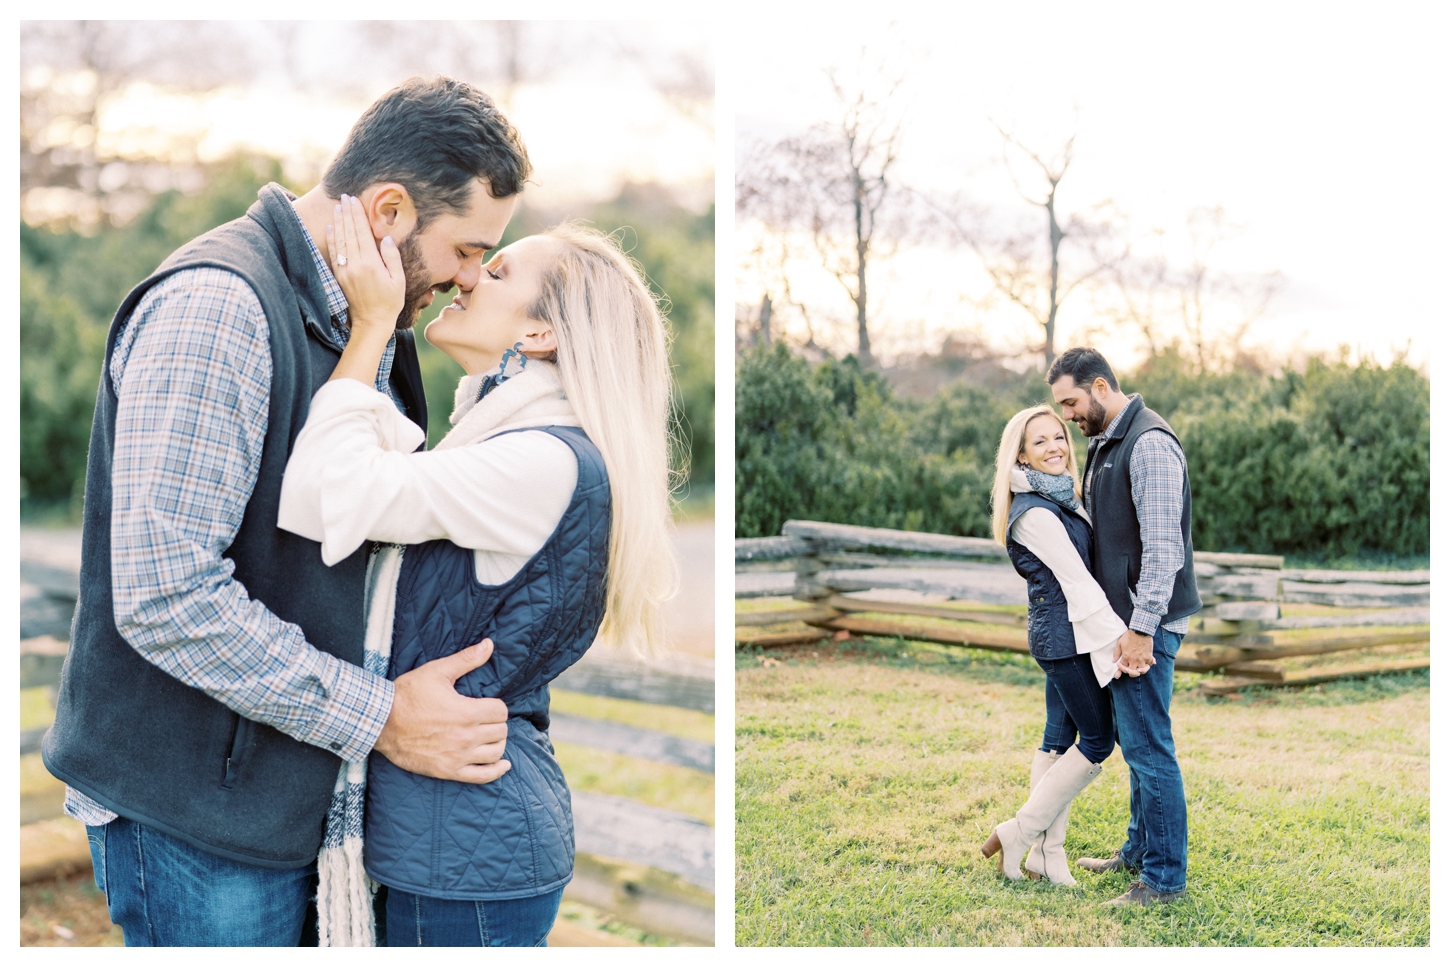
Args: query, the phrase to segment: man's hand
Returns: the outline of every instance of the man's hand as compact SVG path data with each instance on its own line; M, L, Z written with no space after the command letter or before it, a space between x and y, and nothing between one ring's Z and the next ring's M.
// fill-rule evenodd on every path
M1130 629L1124 631L1117 643L1113 657L1116 664L1131 677L1138 677L1147 672L1152 665L1156 664L1156 660L1153 656L1153 636L1144 635Z
M495 781L512 767L503 758L507 733L508 709L502 701L490 698L474 699L459 694L453 686L457 679L487 662L493 653L493 643L488 639L448 657L437 659L398 677L394 683L394 702L374 748L402 769L421 775L479 784Z

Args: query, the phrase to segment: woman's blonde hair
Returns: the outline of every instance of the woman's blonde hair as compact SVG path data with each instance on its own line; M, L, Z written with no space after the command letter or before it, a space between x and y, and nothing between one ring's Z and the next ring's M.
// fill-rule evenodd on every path
M1073 478L1075 495L1081 500L1081 487L1075 450L1066 424L1051 406L1044 404L1021 410L1010 419L1003 431L996 458L996 469L992 491L992 533L997 542L1006 546L1007 525L1012 497L1009 475L1025 451L1026 429L1029 422L1040 415L1051 415L1062 428L1067 440L1067 471Z
M606 643L651 656L665 651L662 605L676 590L670 506L672 482L669 464L672 391L666 327L660 308L637 267L613 237L571 222L543 233L563 243L558 260L542 273L539 297L529 309L529 316L554 328L560 381L581 426L603 457L610 485L611 515L605 616L598 636Z

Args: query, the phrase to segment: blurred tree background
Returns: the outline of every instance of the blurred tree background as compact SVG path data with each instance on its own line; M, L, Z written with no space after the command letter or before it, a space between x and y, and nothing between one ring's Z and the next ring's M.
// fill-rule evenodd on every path
M713 364L714 262L712 64L699 38L669 32L653 37L617 25L543 24L504 21L451 25L446 35L419 23L71 22L29 22L21 26L20 418L22 516L75 517L79 510L91 418L110 319L126 293L181 243L245 212L263 184L275 180L298 194L312 188L350 122L373 98L410 75L443 72L475 83L492 93L523 132L538 169L504 241L574 218L616 233L669 311L679 430L675 465L689 476L685 496L708 498L713 490ZM430 443L445 432L460 367L419 339L430 413ZM591 143L589 96L631 96L607 138ZM238 132L240 120L260 100L262 130ZM419 329L449 301L445 296L420 321ZM345 51L342 61L321 56L330 46Z
M1173 424L1185 448L1193 490L1194 546L1203 550L1290 554L1309 559L1388 559L1429 554L1429 381L1425 374L1399 360L1389 365L1310 357L1303 369L1268 370L1244 358L1231 370L1204 370L1172 344L1119 379L1124 392L1136 393ZM780 341L749 347L738 357L736 391L737 537L777 535L784 520L795 518L989 538L990 490L999 436L1011 415L1025 406L1051 401L1040 371L1021 372L949 354L923 357L886 371L864 372L852 356L813 362ZM1073 431L1081 460L1086 442Z

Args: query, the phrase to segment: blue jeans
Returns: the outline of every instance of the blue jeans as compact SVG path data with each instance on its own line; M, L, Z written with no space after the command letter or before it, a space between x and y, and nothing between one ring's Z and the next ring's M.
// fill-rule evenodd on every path
M464 947L547 947L547 936L557 916L563 889L536 897L496 901L473 901L438 899L389 887L386 903L386 927L389 946Z
M106 894L111 921L122 928L126 946L299 946L312 896L316 893L315 865L285 871L252 866L207 853L167 834L120 817L102 826L86 827L97 888Z
M1076 738L1079 751L1091 762L1098 765L1111 755L1114 745L1114 730L1112 700L1107 690L1099 685L1089 655L1078 655L1067 658L1050 660L1036 659L1046 674L1046 721L1041 751L1065 753Z
M1153 654L1156 662L1145 675L1134 678L1125 674L1110 683L1118 743L1130 771L1130 815L1127 837L1119 852L1127 864L1140 870L1140 879L1150 887L1161 892L1176 892L1186 887L1187 845L1186 801L1181 773L1177 762L1169 711L1173 687L1174 661L1183 636L1159 629L1154 638Z

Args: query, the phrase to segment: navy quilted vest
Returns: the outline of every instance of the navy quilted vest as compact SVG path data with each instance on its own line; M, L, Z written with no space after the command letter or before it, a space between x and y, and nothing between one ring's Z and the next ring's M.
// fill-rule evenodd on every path
M1047 660L1069 658L1078 654L1065 595L1053 571L1027 548L1009 538L1007 544L1008 555L1015 569L1028 583L1028 641L1032 657ZM1009 511L1008 530L1029 508L1042 507L1054 513L1062 522L1073 545L1090 571L1092 566L1090 557L1091 527L1080 515L1037 493L1015 493Z
M426 896L460 900L499 900L538 896L562 887L573 876L574 838L569 792L548 736L549 682L581 658L593 642L604 613L610 522L610 487L601 455L580 429L538 426L570 446L579 464L577 486L563 517L544 547L512 578L499 586L478 584L472 551L441 540L407 547L398 581L389 679L490 637L496 646L491 661L456 682L460 694L503 699L510 711L506 757L513 767L497 781L481 785L429 778L406 772L375 752L369 759L364 863L370 876L386 885Z

